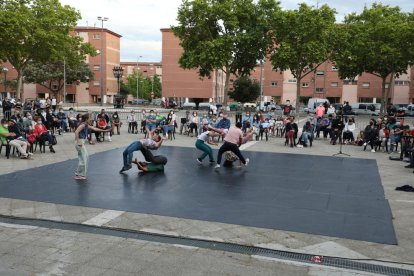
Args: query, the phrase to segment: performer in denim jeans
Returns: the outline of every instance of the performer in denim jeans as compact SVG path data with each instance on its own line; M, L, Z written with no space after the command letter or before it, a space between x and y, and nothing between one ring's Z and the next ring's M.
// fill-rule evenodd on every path
M89 114L84 114L81 118L81 122L77 128L75 132L75 140L76 144L75 147L78 153L78 166L75 172L75 180L85 180L88 166L88 153L85 146L85 141L87 138L90 129L97 132L108 132L112 129L107 129L105 130L97 128L91 125Z

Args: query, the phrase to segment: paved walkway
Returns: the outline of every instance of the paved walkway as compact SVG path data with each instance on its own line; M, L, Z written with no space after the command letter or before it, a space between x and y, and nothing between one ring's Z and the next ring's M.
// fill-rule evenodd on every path
M332 269L322 266L309 266L298 263L288 264L275 260L266 260L223 252L173 246L70 231L30 227L16 230L14 225L0 225L0 266L7 275L21 275L29 272L54 275L118 275L127 274L158 275L162 274L181 275L215 275L220 274L237 275L268 274L293 275L358 275L357 272L335 270L334 274ZM376 159L386 197L389 201L393 213L398 245L387 245L291 232L177 218L125 212L116 212L100 209L0 198L0 215L43 219L99 225L111 227L229 242L311 254L390 261L400 263L414 263L414 194L395 191L395 187L407 184L413 185L412 171L404 168L405 163L388 160L388 155L384 153L363 152L362 148L348 145L341 150L355 158ZM34 160L22 160L12 156L8 161L2 152L0 159L0 175L26 169L76 158L73 133L65 133L58 137L58 143L55 147L57 153L35 153ZM269 142L263 141L250 144L245 150L331 156L339 151L339 146L333 146L324 140L316 140L312 148L293 148L285 147L282 138L270 138ZM116 148L123 148L138 136L127 133L123 126L121 135L115 135L112 141L87 146L90 154ZM174 141L167 140L164 146L174 146L193 147L195 139L177 134ZM121 156L114 158L114 173L118 173L121 162ZM385 263L381 264L401 267L414 270L414 266ZM319 176L324 177L322 167Z

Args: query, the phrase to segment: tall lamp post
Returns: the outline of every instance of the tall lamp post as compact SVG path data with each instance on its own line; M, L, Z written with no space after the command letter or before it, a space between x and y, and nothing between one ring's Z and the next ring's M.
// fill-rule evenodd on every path
M7 77L8 69L5 67L4 66L2 70L4 74L4 83L6 98L7 96Z
M105 17L98 16L97 19L101 21L101 38L100 36L101 42L101 46L100 55L101 55L100 59L101 77L100 82L101 106L103 106L104 93L104 89L103 84L104 86L103 76L105 72L103 64L104 41L103 40L103 27L104 21L108 21L109 18Z
M118 97L120 94L120 78L122 77L124 69L120 66L116 66L112 69L113 71L114 76L117 80L118 87L117 92Z
M137 73L136 71L137 75L137 99L139 99L139 70L138 72L139 68L139 59L143 57L141 56L139 56L137 60Z

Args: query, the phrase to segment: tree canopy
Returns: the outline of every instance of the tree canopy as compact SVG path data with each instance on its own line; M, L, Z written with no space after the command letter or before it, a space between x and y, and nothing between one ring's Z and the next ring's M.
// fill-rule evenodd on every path
M274 68L281 71L290 70L297 81L296 110L299 110L300 86L300 82L306 75L315 70L320 65L331 57L333 46L332 42L336 28L335 21L335 10L326 5L316 8L302 3L297 10L288 10L284 11L273 20L272 32L275 46L271 54L270 60Z
M132 95L137 98L136 92L138 83L138 90L139 98L144 99L151 100L151 94L152 88L154 93L154 98L160 98L162 94L162 86L160 78L157 74L152 77L144 77L140 71L138 74L138 82L137 79L137 74L136 72L127 76L127 83L124 85L126 86L124 92Z
M183 53L179 60L180 66L185 69L196 69L201 77L210 77L215 70L223 70L226 76L224 92L224 102L226 106L228 85L231 75L249 74L254 68L259 60L263 60L272 43L269 33L270 19L274 19L276 14L280 11L279 2L272 0L260 0L255 3L251 0L193 0L184 0L179 8L177 17L178 25L172 27L173 34L180 39L180 44L183 49Z
M21 99L21 92L23 72L30 62L48 62L63 61L64 56L78 56L80 60L84 53L94 53L94 48L89 45L83 45L81 39L70 34L80 18L80 13L73 8L67 5L63 6L58 0L9 0L0 2L0 58L9 61L17 71L18 75L18 80L17 97ZM75 58L70 58L67 60L75 60Z
M344 24L340 26L340 37L335 51L334 60L338 69L341 78L353 78L365 72L370 73L382 79L382 91L381 96L382 112L384 112L388 98L385 87L388 77L391 84L393 82L393 78L407 72L408 67L414 64L414 14L401 12L400 8L374 3L371 8L365 7L361 14L352 13L345 17Z
M257 80L253 80L248 77L247 75L243 75L236 79L233 84L234 88L233 92L229 92L229 96L233 99L238 102L246 103L247 102L256 102L256 99L259 97L260 93L260 84Z
M32 62L24 69L25 82L38 84L46 88L56 97L63 91L64 83L64 62L52 62L46 63ZM66 66L66 83L70 83L87 82L93 80L94 75L92 71L90 70L89 65L82 61L78 63L68 63Z

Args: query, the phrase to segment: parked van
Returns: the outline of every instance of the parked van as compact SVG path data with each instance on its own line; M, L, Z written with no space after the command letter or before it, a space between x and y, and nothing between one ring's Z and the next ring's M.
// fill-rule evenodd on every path
M354 104L350 104L350 106L352 107L352 111L356 114L354 115L379 115L380 111L381 104L373 103L356 103Z
M310 113L315 113L316 111L316 107L320 105L318 104L325 104L323 103L327 102L329 106L330 103L328 99L318 98L310 98L308 102L307 108L306 106L304 110L304 111Z
M409 104L406 108L405 113L407 116L414 116L414 104Z

